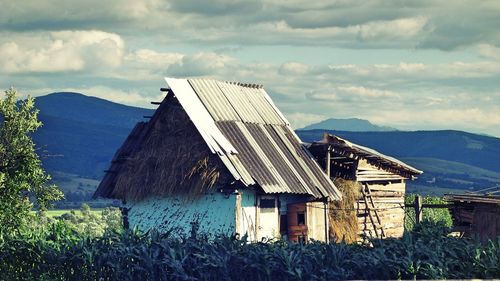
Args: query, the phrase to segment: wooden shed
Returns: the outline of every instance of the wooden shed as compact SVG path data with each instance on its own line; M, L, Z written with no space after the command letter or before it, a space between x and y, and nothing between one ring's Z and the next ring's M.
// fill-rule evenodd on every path
M354 207L358 221L359 234L380 238L389 237L401 237L404 231L404 203L406 180L411 180L423 172L394 158L378 152L372 149L355 144L336 136L325 133L323 140L311 144L309 149L331 179L340 178L360 183L352 186L358 186L359 190L355 193L359 194L358 200L354 202Z
M141 122L136 126L115 156L94 197L124 199L130 225L146 231L153 228L164 232L186 236L194 226L201 232L207 234L247 235L250 241L259 241L264 238L288 238L288 225L291 229L300 222L293 220L298 214L288 216L288 206L304 205L305 209L303 218L307 227L302 229L304 238L326 241L328 237L326 229L325 211L329 200L340 200L340 193L290 127L289 123L260 85L202 79L183 79L165 78L169 88L164 89L166 96L148 122Z
M490 190L490 194L476 194L472 193L468 194L452 195L446 195L445 199L451 204L450 208L450 212L452 216L454 231L461 232L464 236L477 238L483 243L488 241L489 239L494 240L500 235L500 195L492 194ZM500 185L496 187L496 193L500 192Z

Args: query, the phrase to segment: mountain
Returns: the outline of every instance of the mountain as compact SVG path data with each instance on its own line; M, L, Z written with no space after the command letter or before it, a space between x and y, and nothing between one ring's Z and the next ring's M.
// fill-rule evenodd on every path
M68 198L89 197L104 174L104 170L108 169L112 157L136 123L153 114L153 110L122 105L105 100L74 93L56 93L36 98L36 105L40 110L40 119L44 125L33 136L44 166L54 177L54 181L63 188ZM465 189L488 187L500 183L500 139L492 137L457 131L417 131L413 132L395 131L363 132L328 131L353 142L373 148L385 154L396 157L425 172L417 181L409 183L410 189L423 190L431 192L440 188ZM308 142L320 140L324 130L298 130L297 132L303 141Z
M344 131L363 132L367 132L390 131L396 131L396 129L391 127L383 126L379 126L372 123L367 120L355 118L341 119L330 118L317 123L311 124L299 130L329 129L332 130Z
M98 98L84 95L79 93L65 92L59 92L36 98L36 106L40 111L40 116L46 116L55 117L70 121L74 121L99 125L108 125L125 128L133 128L137 122L145 116L151 116L154 110L135 107L119 104Z
M114 153L124 140L137 121L143 120L143 116L149 116L153 114L153 110L122 105L105 100L76 93L54 93L46 96L38 97L35 102L40 112L39 118L44 126L34 134L34 140L41 149L41 155L44 166L50 171L59 171L78 175L87 178L100 179L103 175L103 171L107 168Z
M358 144L372 148L406 162L416 168L425 171L416 181L409 182L409 187L415 186L431 188L436 187L451 189L479 189L494 186L500 183L500 138L474 134L460 131L447 130L441 131L421 131L405 132L401 131L387 132L353 132L328 130L328 132L336 135ZM301 130L296 132L303 141L310 142L321 139L325 130Z

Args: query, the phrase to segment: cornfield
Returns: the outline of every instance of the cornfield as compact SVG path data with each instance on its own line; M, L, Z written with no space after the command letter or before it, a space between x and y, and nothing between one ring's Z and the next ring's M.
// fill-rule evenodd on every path
M110 231L99 237L86 236L73 231L61 222L56 222L46 229L38 231L26 231L13 235L0 234L0 279L5 280L334 280L357 279L438 279L496 278L500 276L500 239L484 245L472 240L447 236L446 227L427 222L415 227L413 231L406 233L402 239L373 240L371 246L339 244L327 244L316 242L297 244L280 241L268 243L248 243L244 237L220 237L210 240L194 233L191 237L177 238L152 232L143 234L136 231Z

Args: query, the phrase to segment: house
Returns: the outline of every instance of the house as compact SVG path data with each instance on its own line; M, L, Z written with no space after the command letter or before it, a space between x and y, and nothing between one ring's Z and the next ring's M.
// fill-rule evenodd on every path
M194 228L203 233L212 234L234 234L247 235L250 241L259 241L264 238L281 237L296 241L313 239L323 241L328 240L327 201L340 199L341 195L333 183L322 170L291 128L289 123L260 85L236 83L202 79L183 79L165 78L169 88L161 89L168 93L148 122L138 123L114 157L110 167L95 193L94 197L122 199L128 211L129 226L145 230L153 228L178 235L187 234Z
M369 237L401 237L404 231L404 219L405 215L404 208L405 184L406 180L412 180L422 172L392 157L384 155L372 149L352 143L337 136L325 133L322 140L311 144L309 149L331 179L340 178L355 182L357 199L353 202L358 222L358 228L359 234L363 234ZM333 207L331 212L335 212Z
M489 240L496 240L500 235L500 196L496 194L500 193L500 184L492 188L487 188L488 192L485 190L474 193L462 194L449 194L444 197L451 205L449 209L452 216L454 231L460 232L465 236L478 238L481 242L485 243Z

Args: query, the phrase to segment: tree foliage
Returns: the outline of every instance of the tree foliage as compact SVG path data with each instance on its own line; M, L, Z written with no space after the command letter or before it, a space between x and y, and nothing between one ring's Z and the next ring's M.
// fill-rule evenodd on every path
M42 123L38 119L38 111L35 107L34 99L30 97L22 101L17 101L17 91L11 88L5 92L5 96L0 99L0 211L0 225L3 231L11 231L20 228L29 216L30 211L33 207L44 211L50 202L61 199L64 195L53 185L48 185L50 177L43 169L40 159L35 150L35 145L30 135L41 127Z

